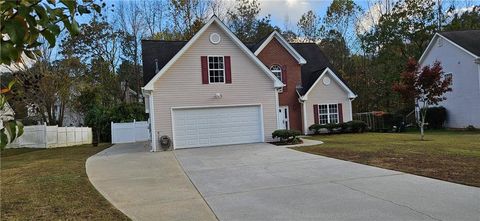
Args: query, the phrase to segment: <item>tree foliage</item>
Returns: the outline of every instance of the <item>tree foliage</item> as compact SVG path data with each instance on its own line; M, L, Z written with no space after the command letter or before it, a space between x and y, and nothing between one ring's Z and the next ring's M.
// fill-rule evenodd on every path
M57 2L54 0L43 1L39 0L25 0L21 1L2 1L0 18L1 26L0 30L2 35L0 51L0 64L9 64L13 62L20 62L22 54L24 54L31 59L35 59L35 56L40 56L40 51L36 48L42 44L38 39L41 36L47 40L50 47L54 47L62 28L66 28L71 34L76 34L80 32L79 26L75 18L76 15L89 14L93 10L100 14L101 9L104 4L100 5L93 2L93 0L85 0L81 3L69 0L61 0Z
M259 19L259 14L261 10L260 3L256 0L240 0L236 2L235 7L232 9L227 11L227 17L230 28L233 32L241 41L246 42L256 42L278 28L274 27L270 23L270 15Z
M441 63L437 61L431 66L420 67L415 59L411 58L408 62L404 71L401 75L401 80L393 85L393 90L397 92L406 100L415 102L419 108L418 110L420 115L417 123L421 130L421 139L424 140L424 128L426 120L427 111L430 106L439 104L439 102L446 100L445 93L451 91L451 78L445 77Z

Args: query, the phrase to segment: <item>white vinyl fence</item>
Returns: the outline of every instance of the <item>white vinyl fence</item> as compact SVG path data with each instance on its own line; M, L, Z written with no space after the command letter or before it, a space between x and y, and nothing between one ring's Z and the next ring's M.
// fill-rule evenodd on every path
M134 121L127 123L117 123L111 122L111 133L112 143L129 143L133 142L146 141L150 140L149 124L148 121Z
M6 146L9 148L18 148L22 147L39 148L46 148L61 147L85 144L92 144L92 129L88 127L62 127L54 126L38 125L33 126L24 126L24 133L12 143Z

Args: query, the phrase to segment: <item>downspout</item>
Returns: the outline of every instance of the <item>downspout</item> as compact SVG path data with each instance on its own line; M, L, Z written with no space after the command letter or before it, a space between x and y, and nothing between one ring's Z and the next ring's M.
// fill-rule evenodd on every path
M151 145L151 152L156 152L157 150L156 134L155 125L154 102L152 101L154 101L153 97L154 95L152 90L146 90L142 89L142 91L144 95L144 97L148 96L149 100L145 102L149 102L149 123L150 127Z
M299 97L299 99L298 99L301 104L302 112L303 127L303 131L304 135L308 135L308 130L306 116L306 106L305 101L306 103L307 99L305 96L301 96L297 89L297 94Z
M279 129L280 128L279 123L279 99L278 90L280 89L276 88L275 87L274 93L275 91L275 105L276 109L275 111L276 115L275 113L276 119L276 129Z

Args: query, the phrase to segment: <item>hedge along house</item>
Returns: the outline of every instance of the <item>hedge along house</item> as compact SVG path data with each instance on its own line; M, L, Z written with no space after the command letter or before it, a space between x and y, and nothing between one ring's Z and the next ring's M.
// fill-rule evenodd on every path
M274 32L257 43L247 44L243 43L214 15L189 41L156 41L146 40L142 41L142 53L145 85L143 89L146 100L146 110L150 115L152 143L152 152L158 149L158 137L165 135L172 138L174 149L222 145L272 141L271 133L278 128L297 129L309 134L308 126L315 123L333 123L351 120L351 101L356 95L334 74L321 50L314 44L289 44L279 33Z

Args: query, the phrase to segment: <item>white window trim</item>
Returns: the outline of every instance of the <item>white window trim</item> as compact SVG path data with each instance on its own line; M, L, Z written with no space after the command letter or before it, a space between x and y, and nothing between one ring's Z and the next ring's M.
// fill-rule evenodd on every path
M330 105L336 105L337 107L337 114L336 112L337 118L337 123L339 123L340 122L339 115L338 103L323 103L321 104L317 104L318 106L318 120L319 124L324 125L332 123L330 118L330 114L334 114L335 113L330 113ZM325 124L321 124L320 121L320 115L327 115L327 123ZM321 114L320 111L320 106L322 106L323 105L327 105L327 113L325 114Z
M225 56L221 55L211 55L207 56L207 68L208 78L209 84L226 84L226 78L225 61ZM223 69L210 69L209 60L210 57L222 57L223 59ZM223 70L223 82L210 82L210 70Z
M283 75L282 77L283 71L281 65L275 64L273 64L270 68L270 69L275 76L281 81L283 82ZM275 72L279 72L280 74L280 78L278 78L275 74ZM281 69L279 70L272 70L273 67L278 67Z

